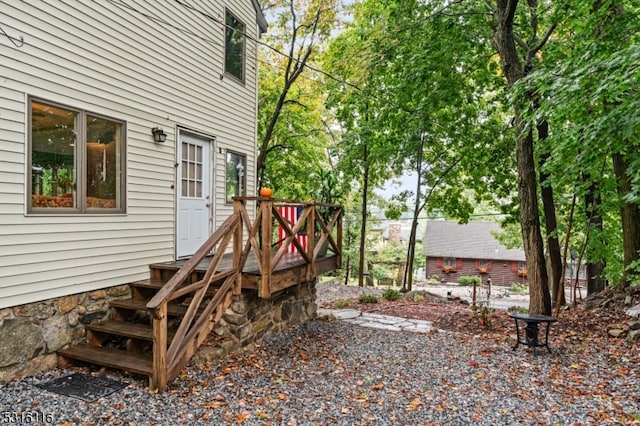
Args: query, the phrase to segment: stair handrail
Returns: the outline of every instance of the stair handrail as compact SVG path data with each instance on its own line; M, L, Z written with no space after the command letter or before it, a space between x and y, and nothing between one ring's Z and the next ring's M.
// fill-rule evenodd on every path
M237 237L241 219L239 212L234 212L224 222L207 240L173 277L169 279L150 301L145 305L152 315L153 337L153 375L150 380L150 387L161 391L165 389L169 380L178 374L178 370L187 362L204 339L211 328L211 321L206 321L217 308L221 317L226 306L222 306L223 302L231 303L226 294L231 288L230 283L236 283L240 268L239 264L234 264L232 269L216 274L217 267L224 254L226 247L232 238ZM185 290L195 293L193 299L168 349L168 303L179 294L186 294ZM200 305L211 282L225 278L225 297L214 297L196 319ZM220 242L220 244L209 265L203 279L184 287L183 283L193 272L200 263Z
M173 277L172 276L145 306L154 316L159 306L172 300L172 296L200 263L227 234L233 230L240 220L240 215L237 213L232 213L225 221L194 254Z

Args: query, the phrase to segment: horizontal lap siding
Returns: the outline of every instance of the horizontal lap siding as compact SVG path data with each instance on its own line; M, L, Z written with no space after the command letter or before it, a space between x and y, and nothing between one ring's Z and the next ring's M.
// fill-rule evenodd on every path
M147 277L149 263L173 259L175 224L175 141L177 126L214 136L219 147L247 154L248 176L254 171L256 114L255 43L247 41L247 77L244 86L221 75L223 71L223 31L222 26L174 2L129 1L126 8L112 2L78 1L41 1L21 2L0 0L3 28L12 37L24 37L24 47L14 47L4 36L0 44L0 263L0 308L121 284ZM25 215L26 161L26 116L28 95L125 121L127 128L127 214L117 215ZM224 156L215 152L217 224L226 218L229 209L224 206ZM232 11L244 21L250 34L256 37L255 14L250 0L229 2ZM224 21L224 6L220 2L202 1L188 3ZM169 136L164 144L153 144L150 128L162 127ZM248 183L249 189L255 185L252 179Z

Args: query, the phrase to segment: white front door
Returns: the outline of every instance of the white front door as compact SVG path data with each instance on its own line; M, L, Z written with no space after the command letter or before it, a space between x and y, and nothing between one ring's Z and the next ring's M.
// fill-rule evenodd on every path
M212 174L210 168L212 162L210 157L211 153L211 141L205 138L183 133L180 133L178 152L178 164L177 179L178 187L177 196L176 257L180 258L189 256L195 253L210 235L209 226L212 209L211 187L210 183Z

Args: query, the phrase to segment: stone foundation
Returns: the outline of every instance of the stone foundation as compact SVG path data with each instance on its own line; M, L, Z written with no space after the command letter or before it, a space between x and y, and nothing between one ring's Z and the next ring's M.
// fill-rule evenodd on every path
M0 310L0 372L0 382L35 374L39 372L56 368L58 362L56 351L70 344L80 342L85 336L84 325L96 320L106 319L109 314L109 304L111 300L131 297L129 285L120 286L13 307Z
M278 333L315 317L317 311L315 282L306 282L274 294L268 299L257 298L257 291L247 292L235 297L232 304L210 335L210 339L201 347L194 357L194 361L210 361L218 359L225 355L260 342L267 335Z
M110 300L130 298L131 293L128 284L106 289L93 291L0 310L0 383L56 368L58 361L56 351L70 344L81 342L85 336L84 324L108 318ZM302 323L314 317L317 311L315 282L310 282L297 285L277 293L268 299L259 299L256 291L243 291L242 295L235 297L232 304L194 358L202 360L213 360L258 342L266 335L280 332L288 328Z

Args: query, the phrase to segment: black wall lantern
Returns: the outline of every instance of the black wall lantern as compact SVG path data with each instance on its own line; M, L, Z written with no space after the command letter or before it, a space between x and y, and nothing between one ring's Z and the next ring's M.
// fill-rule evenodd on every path
M167 137L167 134L161 129L157 127L155 127L151 129L153 136L155 142L160 143L165 142Z

